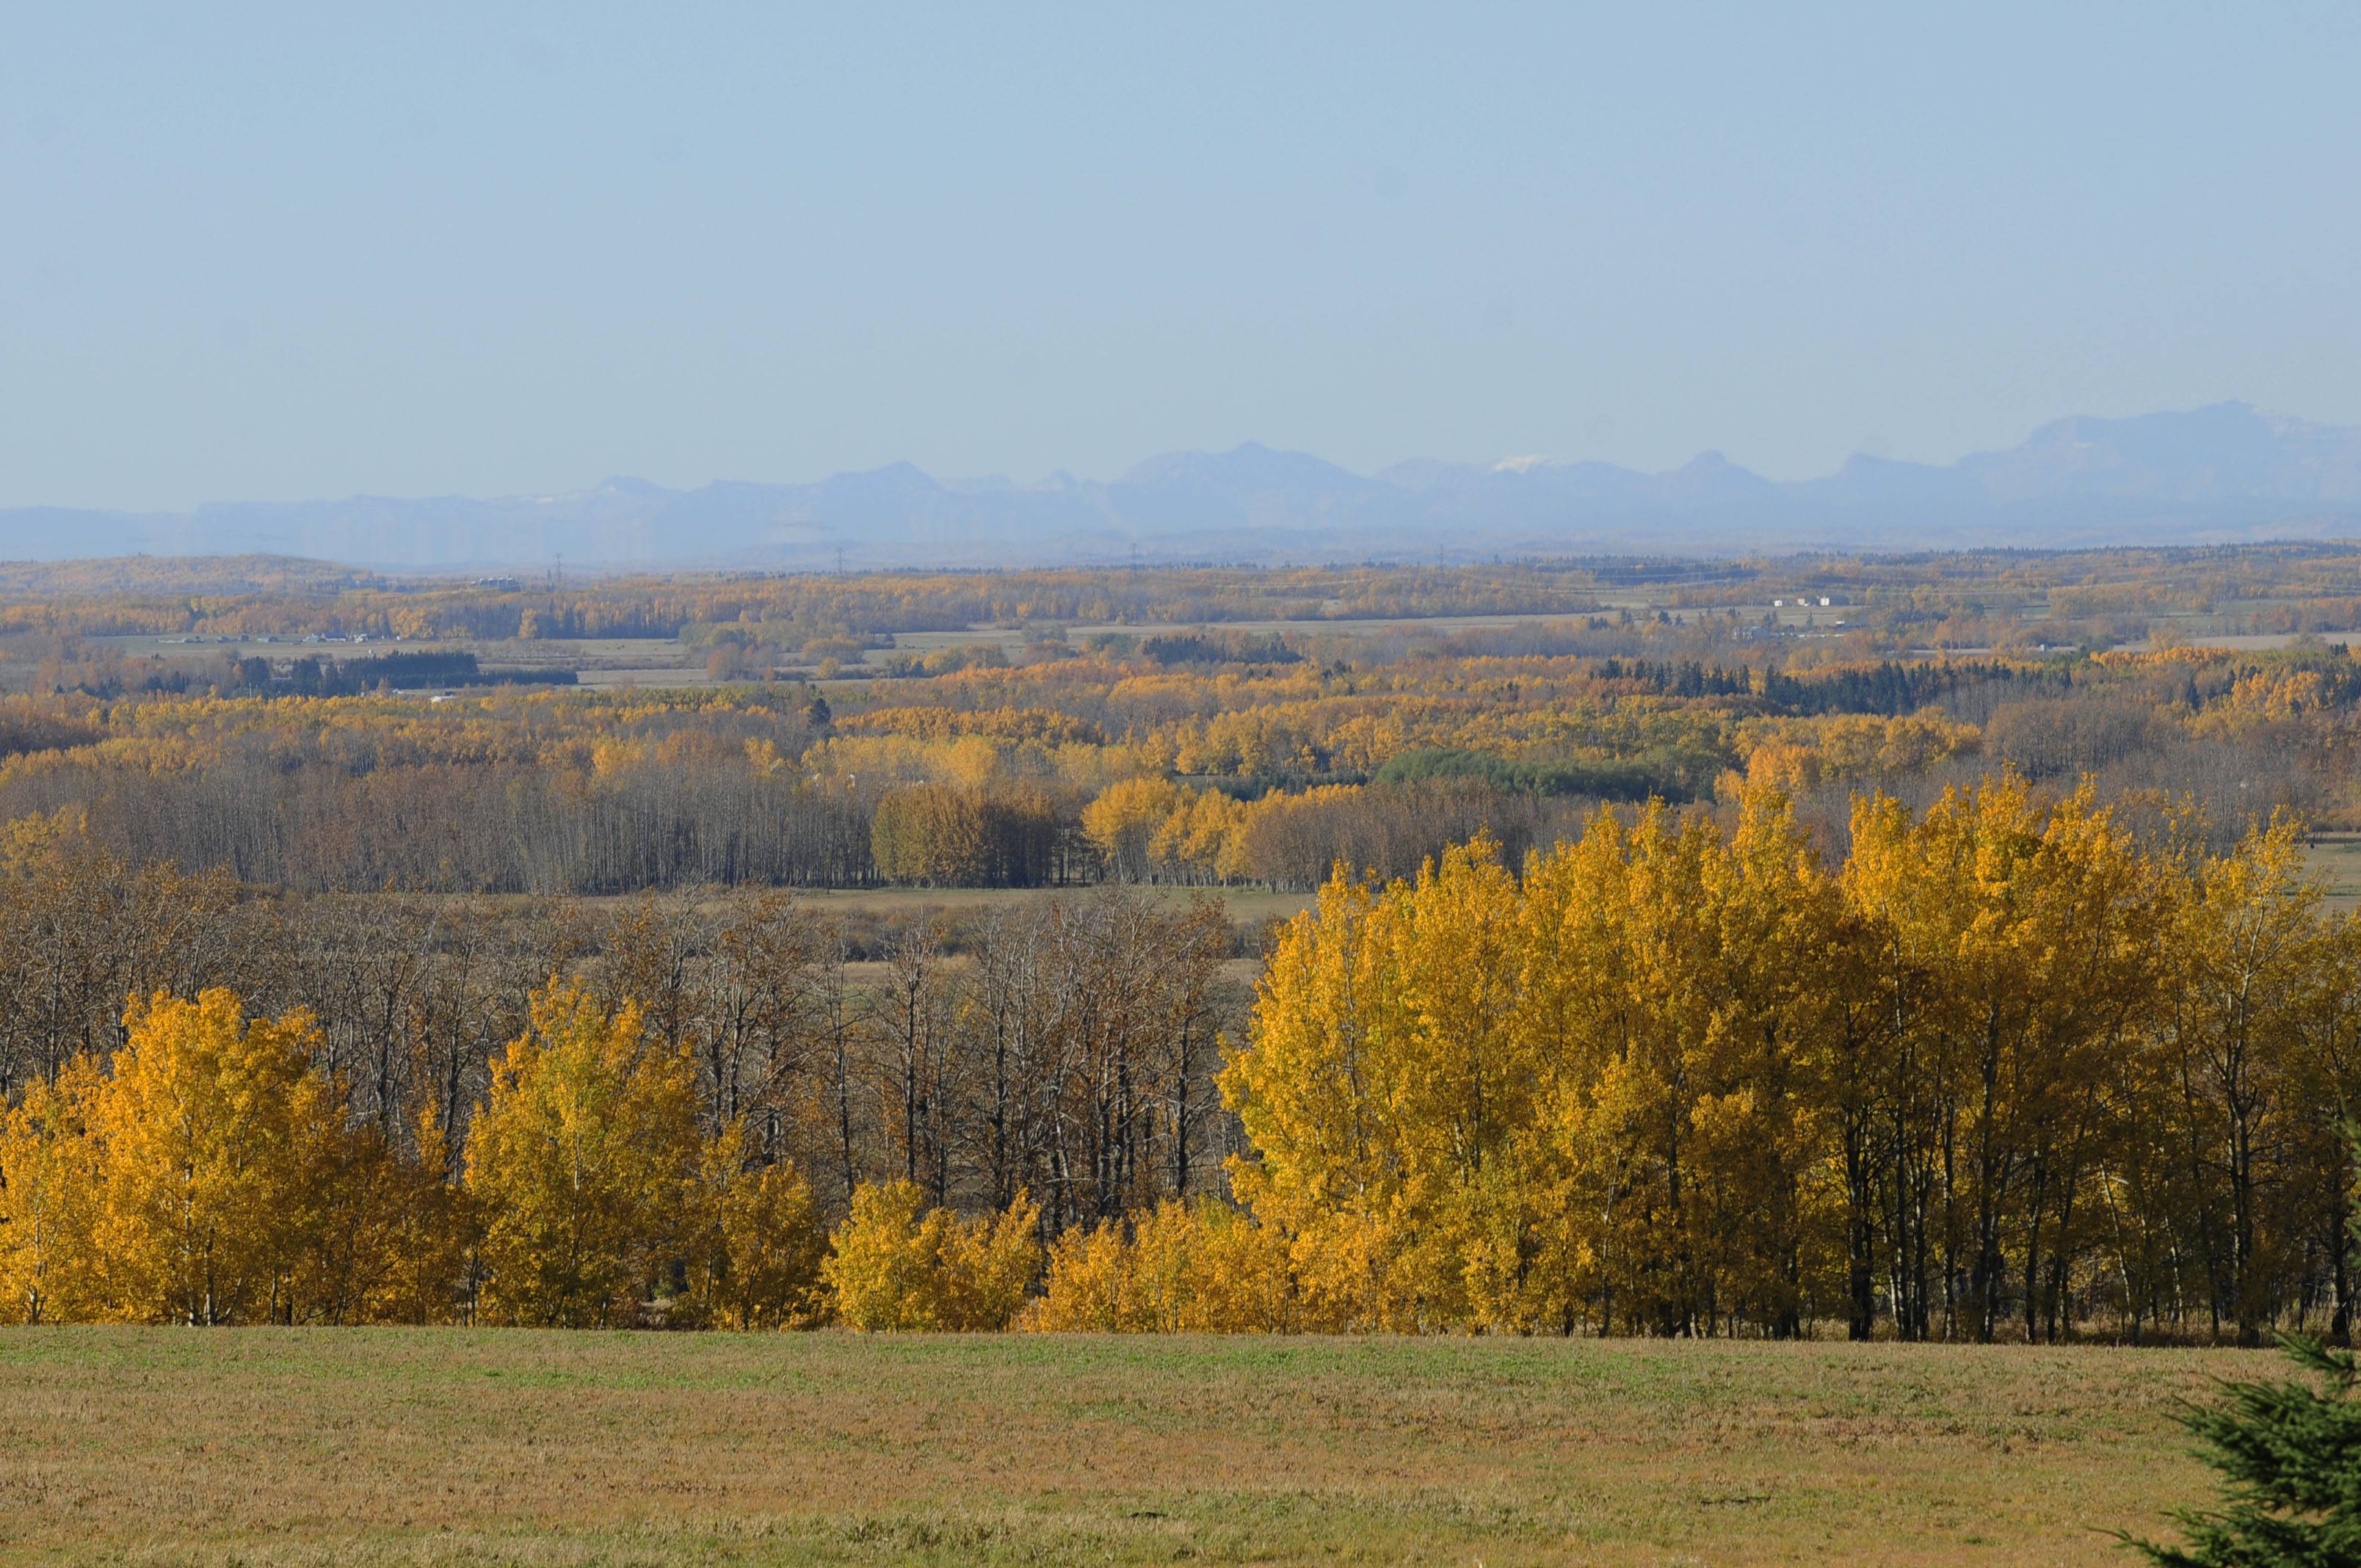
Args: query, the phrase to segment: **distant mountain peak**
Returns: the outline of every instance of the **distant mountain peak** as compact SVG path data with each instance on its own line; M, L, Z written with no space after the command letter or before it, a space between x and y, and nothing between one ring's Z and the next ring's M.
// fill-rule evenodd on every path
M1129 469L1117 483L1127 485L1154 485L1181 482L1213 486L1233 490L1299 487L1306 483L1340 484L1349 487L1372 483L1326 460L1298 451L1275 449L1256 442L1244 443L1224 452L1182 451L1164 454L1148 459Z
M2233 400L2119 419L2082 415L2045 423L2016 446L1937 466L1855 454L1826 478L1775 483L1708 449L1677 468L1652 475L1606 463L1516 455L1479 464L1413 459L1366 477L1307 453L1246 441L1222 452L1178 451L1149 457L1108 484L1058 472L1030 484L993 477L942 483L907 461L795 485L726 480L683 491L625 475L572 493L483 499L357 497L305 503L215 503L169 515L29 508L0 512L0 558L280 554L400 570L538 565L561 554L570 565L800 567L835 564L957 565L1120 558L1135 546L1185 559L1429 558L1438 541L1513 555L1598 551L1714 552L1987 544L2061 545L2361 535L2361 430L2302 422Z

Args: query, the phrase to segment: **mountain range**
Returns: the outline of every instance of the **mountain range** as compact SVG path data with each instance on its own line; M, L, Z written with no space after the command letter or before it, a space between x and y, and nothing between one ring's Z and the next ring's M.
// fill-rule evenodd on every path
M2242 401L2124 419L2070 418L2043 426L2019 445L1937 466L1857 455L1826 478L1773 482L1708 451L1680 468L1653 475L1603 463L1518 458L1488 466L1415 460L1366 477L1311 455L1249 444L1224 453L1179 452L1148 459L1115 480L939 480L906 463L798 485L723 481L683 490L622 477L561 495L214 504L175 514L45 508L0 509L0 559L49 560L112 555L283 554L397 570L653 566L976 565L1162 560L1258 562L1785 550L2186 543L2361 535L2361 429L2265 415Z

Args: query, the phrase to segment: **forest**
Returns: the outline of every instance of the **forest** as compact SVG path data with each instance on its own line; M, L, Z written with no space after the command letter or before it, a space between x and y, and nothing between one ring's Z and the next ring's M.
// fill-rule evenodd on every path
M2286 1326L2350 1337L2356 932L2326 867L2361 812L2353 782L2355 558L2326 547L1675 563L434 583L264 562L96 565L0 573L0 1320L1387 1332L2256 1342Z

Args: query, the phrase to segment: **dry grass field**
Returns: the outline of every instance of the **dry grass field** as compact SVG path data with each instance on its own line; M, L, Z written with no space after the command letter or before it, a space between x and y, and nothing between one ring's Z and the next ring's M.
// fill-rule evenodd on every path
M1043 898L1087 896L1087 889L942 888L900 886L843 890L799 889L796 897L818 913L868 916L880 918L927 914L959 915L987 913ZM1314 894L1246 888L1195 888L1161 884L1134 886L1134 894L1173 908L1185 908L1201 898L1218 903L1235 924L1250 925L1269 918L1287 919L1317 903Z
M2339 911L2361 907L2361 835L2347 833L2323 833L2314 835L2305 848L2306 871L2324 881L2329 906Z
M0 1332L0 1560L142 1563L2130 1563L2101 1529L2152 1526L2160 1508L2207 1491L2170 1413L2213 1376L2266 1370L2268 1359L2234 1352L1447 1340L1251 1340L671 1335L511 1332L71 1330Z

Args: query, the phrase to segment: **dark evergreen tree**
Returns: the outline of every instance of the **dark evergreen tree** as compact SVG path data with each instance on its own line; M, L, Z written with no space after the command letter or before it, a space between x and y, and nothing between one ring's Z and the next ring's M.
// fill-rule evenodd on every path
M2223 1476L2224 1504L2218 1511L2177 1510L2174 1517L2189 1536L2185 1545L2169 1546L2125 1538L2152 1562L2179 1568L2361 1568L2361 1398L2356 1398L2361 1369L2351 1353L2332 1351L2314 1339L2282 1335L2281 1344L2311 1378L2228 1383L2220 1404L2191 1412L2186 1424L2206 1444L2202 1458Z

